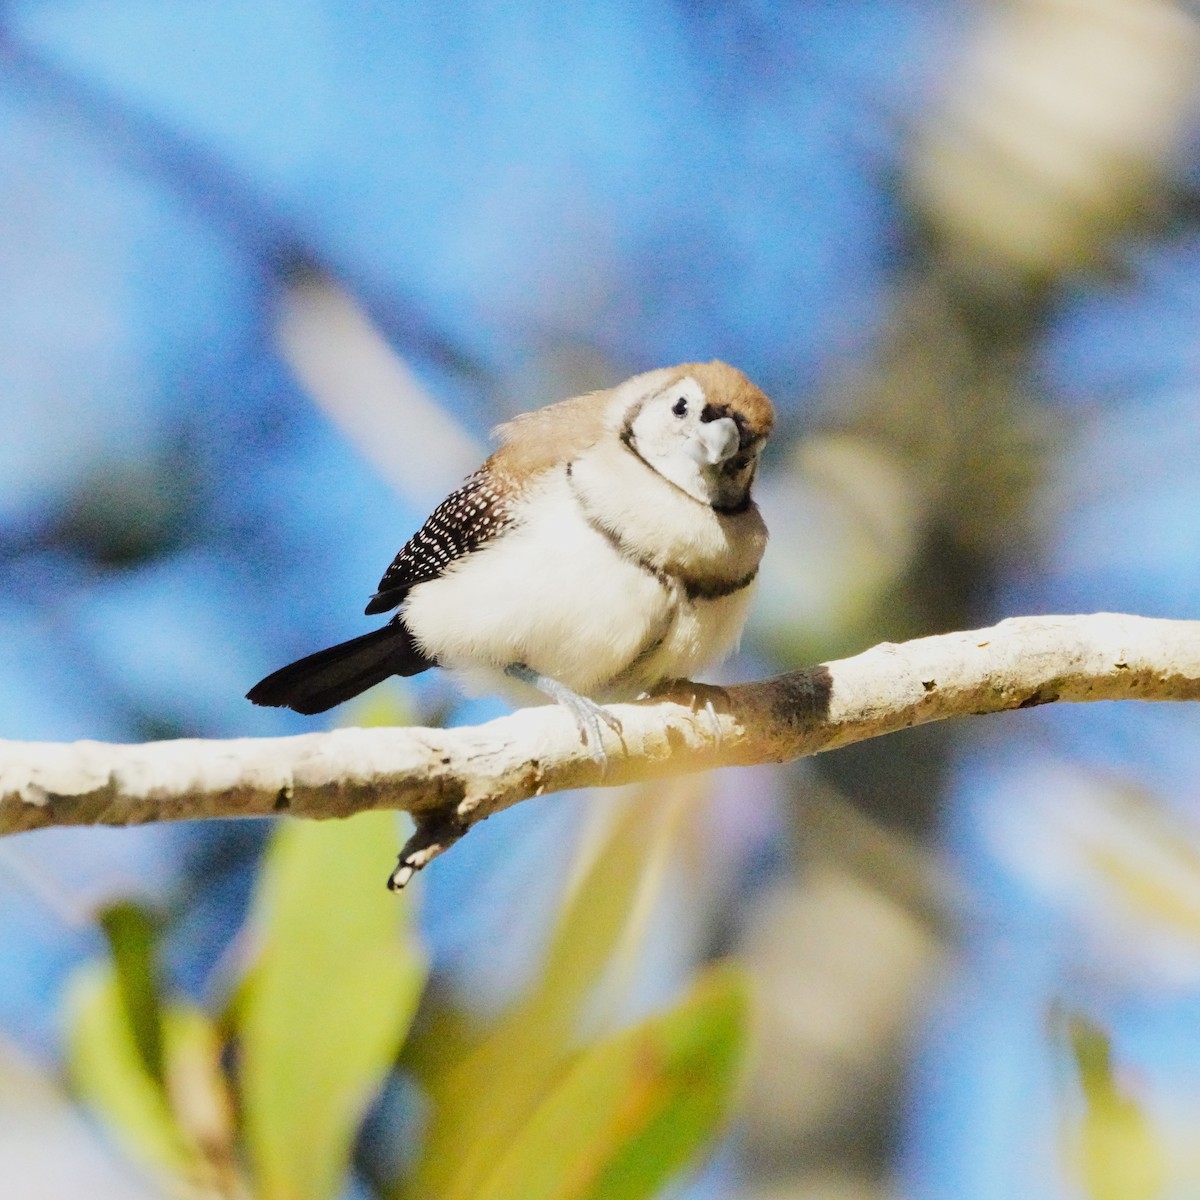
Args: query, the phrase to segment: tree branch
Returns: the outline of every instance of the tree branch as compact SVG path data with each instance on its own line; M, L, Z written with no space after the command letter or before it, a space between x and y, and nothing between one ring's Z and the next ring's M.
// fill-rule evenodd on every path
M792 760L927 722L1070 700L1200 700L1200 623L1098 614L1014 618L989 629L927 637L897 645L883 643L862 654L747 685L724 688L685 684L645 702L610 706L623 725L620 736L606 732L607 769L594 763L570 715L555 706L527 709L480 726L456 728L353 728L282 738L219 741L183 740L135 745L0 742L0 834L58 825L128 825L153 821L284 814L335 818L374 808L404 809L413 815L418 828L402 856L397 885L483 818L536 794L600 784L613 785L718 767Z

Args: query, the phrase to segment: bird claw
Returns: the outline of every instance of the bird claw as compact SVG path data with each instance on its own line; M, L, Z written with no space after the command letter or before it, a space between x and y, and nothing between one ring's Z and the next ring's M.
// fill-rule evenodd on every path
M505 673L533 687L565 708L573 717L591 757L601 767L602 773L607 770L608 757L603 745L602 724L619 737L622 731L621 721L601 705L552 678L541 674L522 664L510 664Z
M620 736L622 729L621 721L600 705L586 697L571 692L568 696L555 697L573 716L592 758L603 770L607 770L608 758L603 746L601 724L606 725L615 735Z
M682 679L664 681L650 695L657 695L676 690L691 692L687 703L693 714L704 713L718 751L723 748L723 732L713 698L718 698L727 703L728 695L723 687Z
M716 747L719 751L723 746L723 735L721 727L711 696L705 700L704 710L708 717L713 733Z

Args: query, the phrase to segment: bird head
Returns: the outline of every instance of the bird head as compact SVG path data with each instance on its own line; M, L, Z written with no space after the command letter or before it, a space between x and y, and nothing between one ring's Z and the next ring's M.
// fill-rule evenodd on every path
M685 364L670 371L665 380L661 371L645 376L649 389L630 398L621 434L624 444L652 469L693 498L721 513L735 514L747 509L758 460L773 425L773 410L769 399L737 369L717 360L706 364Z

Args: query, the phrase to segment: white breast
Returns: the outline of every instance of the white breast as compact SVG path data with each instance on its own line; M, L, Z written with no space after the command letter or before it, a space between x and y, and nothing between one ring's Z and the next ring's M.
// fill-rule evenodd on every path
M495 673L518 661L586 695L599 696L670 624L674 598L652 575L621 557L604 537L588 526L567 486L565 473L556 473L523 503L519 523L492 543L459 560L442 577L414 587L402 607L403 618L424 650L449 670L459 672L472 690L512 691L510 680L502 687Z
M693 679L706 668L722 661L737 647L744 627L754 588L750 585L729 596L711 600L698 599L691 601L681 597L675 609L669 632L659 647L633 667L628 678L630 690L636 694L651 689L665 680Z
M454 563L442 577L413 587L401 609L404 620L426 653L457 676L468 691L504 693L524 703L545 698L503 675L504 667L519 662L599 701L631 698L668 679L688 678L727 655L739 640L753 589L749 586L723 598L689 600L683 589L624 556L586 520L564 470L552 473L521 505L516 524L494 541Z

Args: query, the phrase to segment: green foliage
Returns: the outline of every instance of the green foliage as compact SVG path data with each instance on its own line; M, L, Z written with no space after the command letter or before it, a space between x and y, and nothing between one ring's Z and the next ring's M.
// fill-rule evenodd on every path
M150 1076L135 1037L133 1024L125 1007L115 970L107 964L94 964L79 972L73 981L69 1001L71 1028L68 1050L73 1083L80 1096L101 1114L128 1151L151 1166L172 1174L190 1174L190 1155L159 1080Z
M1073 1013L1067 1021L1067 1037L1083 1094L1084 1106L1082 1117L1070 1138L1072 1163L1089 1200L1156 1200L1164 1194L1169 1174L1165 1146L1151 1119L1122 1085L1114 1069L1110 1040L1104 1031L1081 1016Z
M76 1089L128 1154L187 1194L230 1200L336 1200L344 1186L354 1141L366 1109L395 1065L425 984L425 961L411 923L412 892L398 898L382 888L397 838L393 816L371 813L341 822L281 822L266 856L246 934L251 961L224 1026L162 991L157 973L155 919L130 903L102 914L112 960L81 969L71 987L70 1069ZM521 1000L484 1030L433 1005L404 1054L429 1100L429 1123L404 1178L379 1184L387 1194L434 1200L497 1200L508 1195L539 1200L646 1200L701 1154L726 1120L742 1062L746 1025L745 987L729 965L711 970L674 1006L627 1029L598 1036L623 998L622 980L632 975L645 928L697 785L691 782L615 803L616 817L577 876L538 974Z
M174 1003L153 1014L161 1033L163 1076L152 1075L139 1048L133 1019L119 975L109 964L93 964L81 970L73 982L69 1001L71 1027L68 1050L72 1080L78 1093L101 1117L128 1154L163 1175L184 1180L206 1194L233 1195L233 1109L219 1063L220 1039L209 1017L193 1007Z
M83 969L74 980L69 1002L72 1015L69 1048L70 1067L77 1091L103 1118L130 1154L165 1175L185 1179L202 1193L233 1194L233 1109L219 1062L222 1041L209 1017L191 1005L162 1002L156 964L157 923L148 911L128 902L109 907L99 918L112 950L112 964L94 964Z
M724 966L703 977L684 1000L665 1013L599 1043L578 1055L567 1074L543 1099L474 1196L476 1200L638 1200L653 1196L664 1183L688 1164L725 1120L740 1070L746 1026L746 991L740 972Z
M616 815L605 835L591 844L591 853L563 907L540 974L513 1008L482 1031L461 1028L451 1018L427 1026L407 1052L433 1103L425 1150L411 1179L404 1181L397 1194L415 1200L471 1200L482 1195L500 1195L494 1173L534 1169L556 1120L579 1105L574 1117L579 1129L595 1135L589 1151L577 1141L542 1163L561 1189L544 1195L607 1196L609 1191L580 1191L580 1179L592 1179L583 1165L616 1163L620 1143L636 1158L649 1152L642 1121L611 1127L604 1122L638 1110L646 1080L626 1072L624 1034L585 1049L582 1034L603 1006L605 983L632 974L647 913L656 901L687 813L694 812L704 782L686 778L612 800ZM662 1118L668 1128L675 1119L689 1125L694 1138L665 1141L656 1151L667 1159L656 1169L651 1155L633 1175L643 1189L610 1194L651 1197L667 1176L682 1168L719 1129L735 1070L721 1055L714 1040L706 1084L723 1103L689 1109L687 1098L664 1085ZM687 1026L697 997L689 996L675 1009L629 1033L636 1045L651 1049L676 1020ZM509 1195L543 1195L532 1175ZM735 1059L740 1061L745 1022L738 1008L737 1030ZM600 1064L610 1060L611 1076Z
M256 902L255 923L261 952L239 1007L241 1086L246 1139L260 1200L330 1200L337 1195L359 1122L398 1054L424 983L424 961L410 930L400 922L411 902L395 898L376 882L386 878L394 853L397 821L387 813L368 813L340 823L285 822L269 850Z
M109 942L120 1003L142 1064L151 1077L160 1083L164 1080L164 1056L159 982L155 968L157 926L152 916L143 908L128 901L110 906L100 914L100 922Z
M267 855L250 924L258 952L243 984L230 1032L238 1045L241 1129L235 1132L230 1083L221 1066L226 1041L208 1017L192 1007L159 998L152 919L130 905L120 905L102 917L113 951L113 965L85 967L74 982L69 1056L74 1085L131 1155L158 1172L220 1196L254 1195L259 1200L333 1200L339 1194L361 1116L394 1063L424 984L424 956L410 927L410 901L393 897L377 882L386 877L396 839L395 817L380 813L329 823L281 822ZM240 1179L235 1163L239 1132L248 1164L249 1185Z

